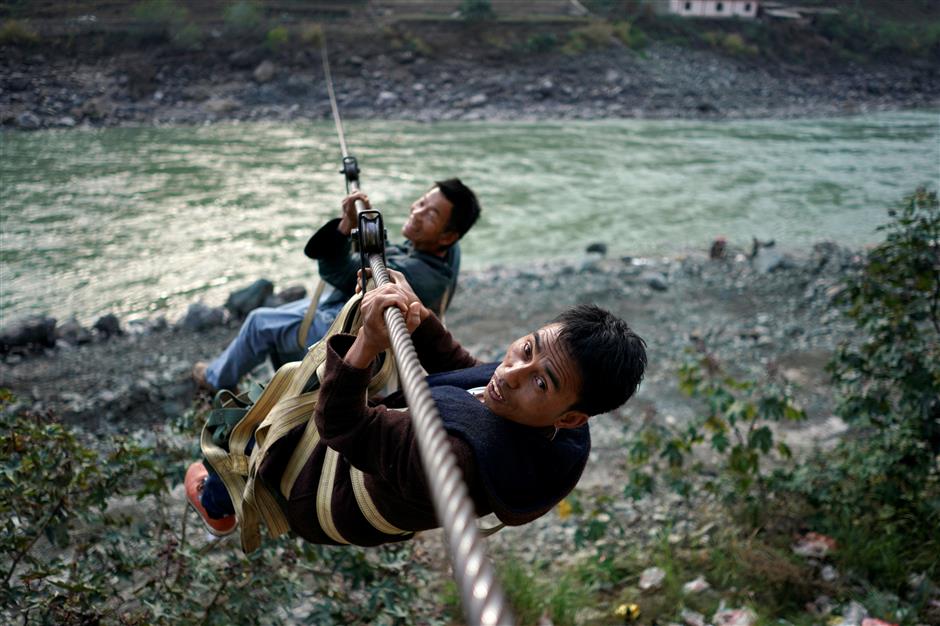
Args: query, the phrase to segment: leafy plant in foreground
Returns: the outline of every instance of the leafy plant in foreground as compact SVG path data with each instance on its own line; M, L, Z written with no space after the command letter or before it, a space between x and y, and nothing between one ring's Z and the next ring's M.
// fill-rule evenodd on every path
M763 383L739 380L727 374L713 355L701 351L696 353L679 368L680 391L698 400L703 408L689 423L681 427L671 427L648 420L629 444L629 462L632 468L630 481L625 489L625 494L636 499L653 491L660 476L678 493L687 495L693 487L693 480L698 476L707 489L734 502L760 504L767 498L771 481L768 459L788 460L792 452L784 442L775 440L771 424L785 420L805 420L805 413L795 402L789 385L772 377ZM707 448L717 459L717 472L702 457Z
M848 316L857 324L857 337L841 345L828 367L840 396L836 412L852 426L844 442L830 455L816 460L798 472L793 485L819 509L819 523L842 539L843 553L850 563L889 584L902 585L910 572L940 573L940 539L935 530L940 527L940 208L936 193L919 190L889 214L893 220L879 228L886 240L869 252L861 271L846 278L842 297Z
M3 623L108 624L277 624L292 615L319 624L371 622L414 623L418 588L424 579L424 570L414 562L410 544L367 549L314 546L290 537L266 542L260 550L246 557L237 549L237 540L208 541L180 498L170 497L169 486L180 482L183 468L196 450L171 446L167 440L148 447L128 437L91 441L47 415L12 409L9 393L0 397L0 560L0 619ZM188 430L195 414L182 417L178 426Z

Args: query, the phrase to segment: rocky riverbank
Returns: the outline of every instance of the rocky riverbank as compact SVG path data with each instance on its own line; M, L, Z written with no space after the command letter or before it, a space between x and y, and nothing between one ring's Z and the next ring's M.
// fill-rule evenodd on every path
M597 421L597 445L603 450L629 419L652 412L670 419L684 419L693 409L676 389L676 371L686 348L703 342L740 374L754 377L773 367L804 389L813 425L829 418L829 400L824 388L822 368L834 346L847 335L837 310L830 304L842 275L858 261L857 254L823 242L806 258L795 258L776 248L760 248L756 257L730 251L731 258L716 260L695 256L676 258L605 258L598 252L588 253L580 263L563 265L547 261L523 271L498 268L464 274L446 319L451 330L472 352L485 359L497 360L510 341L542 324L569 305L592 301L626 318L650 344L650 368L639 397L613 416ZM46 320L50 346L31 351L18 348L10 350L0 366L0 387L10 388L20 402L39 410L49 409L69 422L97 432L129 431L164 423L188 410L197 394L189 376L193 361L217 354L238 330L238 315L194 303L185 317L169 323L161 318L127 325L108 315L90 330L68 322L55 329L55 321ZM262 379L268 373L263 369L256 374ZM603 481L603 476L585 479Z
M940 68L930 61L853 63L793 64L655 41L640 51L621 46L575 55L558 52L517 54L508 52L397 49L340 41L333 46L333 72L340 109L346 119L455 120L510 120L642 118L682 118L705 119L824 116L883 110L940 107ZM105 56L5 49L0 58L0 127L22 129L200 124L229 121L291 121L329 119L330 109L318 50L276 54L259 46L188 53L170 48L122 51Z

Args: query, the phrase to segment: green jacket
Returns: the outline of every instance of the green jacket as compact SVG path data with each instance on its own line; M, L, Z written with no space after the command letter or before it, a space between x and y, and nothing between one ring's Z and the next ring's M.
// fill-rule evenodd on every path
M452 296L456 288L460 262L460 251L458 242L451 246L443 257L414 250L410 240L400 245L386 243L386 261L389 268L402 272L422 302L439 316L443 314L445 299ZM323 225L310 239L304 249L305 256L318 261L319 275L324 281L333 286L336 291L328 297L324 305L346 302L355 292L357 272L360 268L360 259L358 253L352 253L350 238L342 235L337 228L340 219L336 218Z

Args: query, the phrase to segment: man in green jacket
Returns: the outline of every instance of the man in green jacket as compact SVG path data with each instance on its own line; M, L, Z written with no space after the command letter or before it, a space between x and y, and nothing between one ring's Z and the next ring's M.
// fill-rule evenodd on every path
M437 183L411 205L408 219L402 227L403 244L385 246L388 268L402 272L422 302L437 314L441 314L456 286L460 260L459 240L479 218L480 207L474 192L455 177ZM236 337L219 357L210 362L200 361L193 366L193 377L197 385L210 391L235 388L242 377L273 354L280 363L300 359L305 354L298 344L298 333L311 301L305 299L274 308L264 306L251 312ZM360 200L369 208L368 195L356 191L342 201L342 216L326 223L309 239L304 251L308 257L317 261L321 278L335 290L321 301L307 333L305 347L311 346L323 336L344 304L355 292L357 272L360 268L359 256L351 252L350 232L357 224L356 200Z

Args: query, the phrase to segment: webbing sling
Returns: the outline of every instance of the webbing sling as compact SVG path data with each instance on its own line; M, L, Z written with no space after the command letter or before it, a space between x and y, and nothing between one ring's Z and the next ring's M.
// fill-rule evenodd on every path
M326 283L322 279L318 279L311 300L301 324L298 330L297 341L299 348L302 351L307 349L306 341L309 330L318 307L319 300L322 295Z
M261 465L272 445L294 428L306 423L304 436L293 452L278 488L282 497L287 499L298 475L319 441L319 437L313 416L319 394L318 371L325 363L327 339L338 332L352 332L362 324L359 315L360 294L348 301L323 338L311 347L302 361L284 364L261 394L246 394L236 397L222 391L217 398L219 407L212 411L202 432L200 443L205 458L221 478L232 501L240 527L241 545L244 552L252 552L260 546L260 520L264 521L270 535L276 537L288 531L289 526L276 498L261 481L255 480ZM335 529L330 508L336 453L331 451L334 458L332 472L326 466L321 474L317 511L321 526L335 542L348 543ZM384 386L394 371L394 361L389 350L379 371L370 382L368 393L373 395ZM254 448L248 456L244 452L253 435L255 439ZM375 508L366 491L367 507ZM322 476L330 476L329 485L323 485Z

